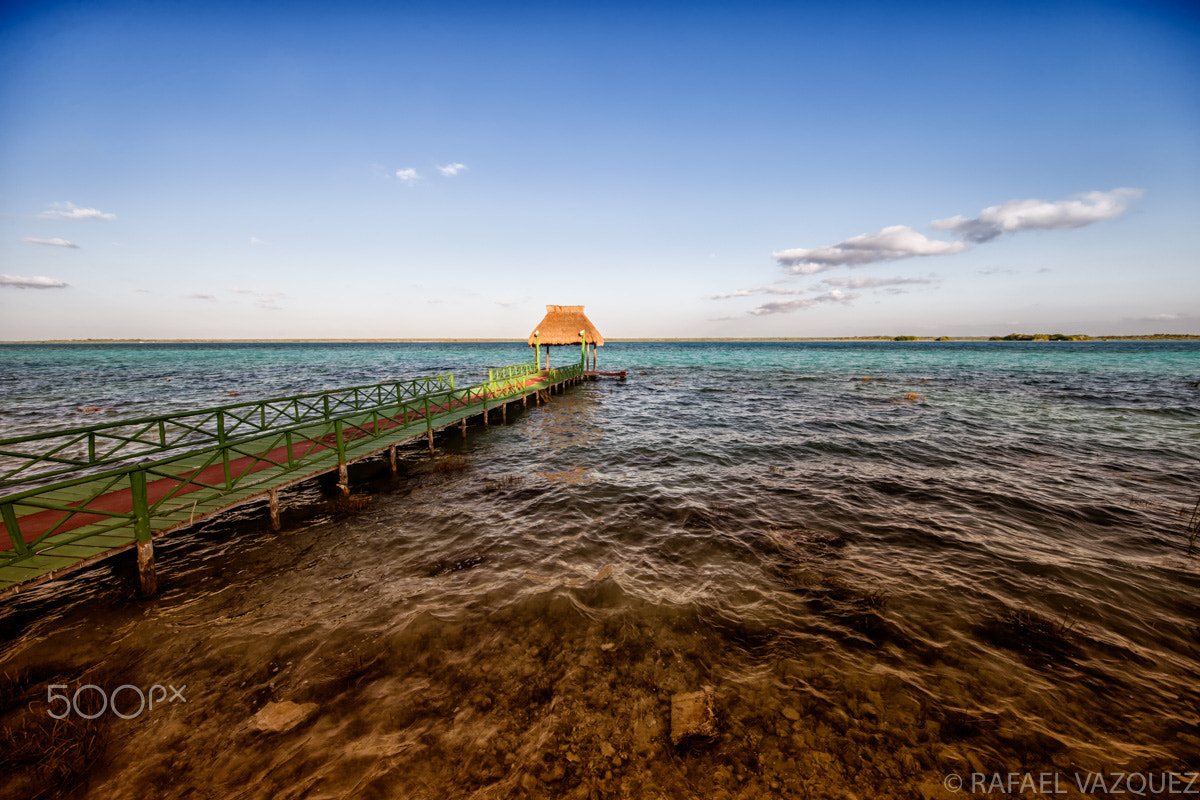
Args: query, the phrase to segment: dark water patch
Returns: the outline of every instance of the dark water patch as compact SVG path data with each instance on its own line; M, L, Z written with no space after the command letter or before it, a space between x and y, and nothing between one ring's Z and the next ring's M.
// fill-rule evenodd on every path
M979 628L979 635L988 642L1017 652L1032 665L1040 667L1071 665L1081 656L1081 652L1071 639L1071 623L1066 620L1052 621L1035 611L1025 608L1014 608L984 622Z

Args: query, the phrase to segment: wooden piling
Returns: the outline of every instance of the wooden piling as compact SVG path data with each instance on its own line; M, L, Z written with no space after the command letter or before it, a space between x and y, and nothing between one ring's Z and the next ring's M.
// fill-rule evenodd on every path
M338 466L338 488L342 496L349 496L350 492L350 487L348 473L348 465L341 462Z
M389 446L389 465L391 474L394 476L398 474L397 449L397 445L393 444Z
M501 407L502 409L502 424L507 424L507 407L508 403L504 402Z
M269 501L270 523L273 531L281 531L280 509L278 488L272 488L269 492Z

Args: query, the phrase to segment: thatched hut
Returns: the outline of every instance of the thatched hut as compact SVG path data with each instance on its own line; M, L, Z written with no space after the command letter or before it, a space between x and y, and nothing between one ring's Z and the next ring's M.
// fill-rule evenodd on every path
M584 313L584 306L546 305L547 313L528 338L528 342L531 347L546 346L545 367L549 367L549 346L573 346L581 349L581 355L584 351L582 343L590 347L590 358L585 355L585 363L590 359L591 369L595 369L596 353L595 348L604 344L604 339Z

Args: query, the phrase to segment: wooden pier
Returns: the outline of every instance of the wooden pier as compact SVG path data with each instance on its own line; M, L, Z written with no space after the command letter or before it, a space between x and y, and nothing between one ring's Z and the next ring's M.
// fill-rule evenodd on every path
M239 505L267 500L272 528L279 529L279 490L336 470L340 491L349 493L348 465L386 453L393 473L397 470L397 446L424 438L433 453L435 432L457 425L465 432L470 418L488 426L496 412L505 423L509 404L545 403L552 395L586 378L583 362L552 369L531 363L490 370L487 382L455 390L452 374L231 405L180 414L145 418L0 440L0 598L55 578L136 547L142 592L151 596L157 589L152 546L155 538L190 527Z

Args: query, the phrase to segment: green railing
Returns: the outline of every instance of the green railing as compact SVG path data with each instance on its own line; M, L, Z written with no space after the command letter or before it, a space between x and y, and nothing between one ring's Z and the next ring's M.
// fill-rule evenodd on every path
M537 374L538 370L536 363L531 362L522 364L515 365L497 368L489 368L488 373L489 381L501 380L508 378L517 378Z
M51 463L56 473L93 467L84 475L24 489L0 498L0 520L12 546L0 552L0 568L19 563L43 552L83 559L91 548L98 552L130 544L130 530L137 542L149 542L154 533L181 527L229 506L379 451L381 447L425 434L432 440L432 430L488 410L507 400L581 375L582 363L543 371L536 386L527 385L529 372L523 371L455 390L452 376L339 390L219 408L189 414L121 422L106 426L6 440L2 445L65 438L78 444L99 431L108 431L113 441L131 444L97 453L89 448L89 458L72 460L60 455L65 448L58 444L49 456L24 455L31 464ZM110 433L127 425L139 430L158 430L162 438L148 440ZM410 386L439 384L444 388L410 397ZM166 438L164 430L189 430L194 438ZM115 464L117 451L123 453L124 463ZM133 462L131 456L157 456ZM33 479L9 480L9 486Z
M77 473L83 468L96 468L179 449L217 444L248 433L272 430L282 425L332 418L337 415L391 406L407 398L421 397L431 392L453 388L453 374L435 376L233 404L180 414L163 415L30 435L0 440L0 489Z

